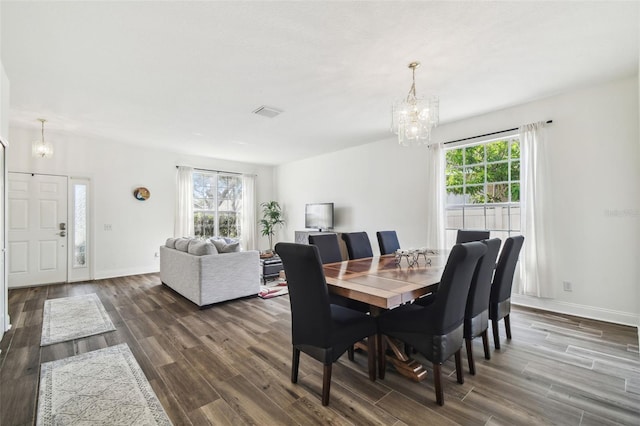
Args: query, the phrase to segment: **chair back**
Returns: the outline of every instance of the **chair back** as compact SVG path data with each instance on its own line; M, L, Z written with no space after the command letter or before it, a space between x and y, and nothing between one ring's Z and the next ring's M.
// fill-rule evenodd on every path
M289 293L292 323L292 345L309 345L324 348L329 346L330 340L331 316L328 291L318 249L315 245L288 243L281 242L275 245L275 250L282 260L286 276Z
M376 233L376 234L381 255L392 254L397 250L401 248L397 237L396 231L380 231Z
M482 241L487 247L487 251L478 262L472 278L466 305L465 318L469 319L478 315L482 312L488 310L493 274L501 243L500 238L496 238Z
M437 335L445 335L463 323L467 298L471 281L479 259L487 252L487 246L479 241L461 244L457 244L452 248L442 275L441 282L435 295L433 315L433 333Z
M373 254L371 246L370 241L366 232L355 232L353 233L343 233L342 238L345 242L347 247L348 255L350 260L371 257L373 257Z
M342 256L340 250L337 234L330 233L332 234L321 234L315 235L311 234L308 236L309 244L314 245L318 248L322 264L338 262L342 262Z
M514 236L506 239L497 264L491 289L490 303L498 303L510 298L515 269L524 240L524 236Z
M475 241L485 240L490 238L490 231L486 230L466 230L460 229L457 233L456 244L458 244Z

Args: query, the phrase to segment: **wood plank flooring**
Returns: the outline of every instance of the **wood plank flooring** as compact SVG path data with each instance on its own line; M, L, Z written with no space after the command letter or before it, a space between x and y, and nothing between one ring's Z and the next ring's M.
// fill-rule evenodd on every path
M452 360L443 366L445 406L435 404L431 365L423 359L429 377L419 384L408 380L389 367L385 380L368 381L365 354L357 353L353 363L344 356L334 365L330 407L321 406L322 366L302 353L298 385L290 383L290 317L288 295L271 299L250 298L224 303L202 310L161 284L156 273L77 284L67 284L9 290L9 309L13 326L0 343L0 425L33 425L36 413L40 363L127 342L174 425L240 424L283 425L331 424L340 425L415 425L420 424L503 425L548 424L579 425L640 424L640 363L636 328L516 307L511 315L513 340L507 342L502 323L502 350L492 350L491 361L483 358L481 338L473 342L477 375L469 376L464 355L465 384L457 384ZM96 292L113 320L116 331L40 348L40 338L44 300Z

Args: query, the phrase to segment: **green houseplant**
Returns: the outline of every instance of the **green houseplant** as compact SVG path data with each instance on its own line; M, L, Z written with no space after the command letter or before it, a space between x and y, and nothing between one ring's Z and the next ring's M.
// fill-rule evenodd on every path
M281 208L277 201L270 201L268 202L261 203L263 217L260 221L262 236L267 236L269 240L269 251L273 252L273 241L272 243L273 236L277 227L284 225L284 221Z

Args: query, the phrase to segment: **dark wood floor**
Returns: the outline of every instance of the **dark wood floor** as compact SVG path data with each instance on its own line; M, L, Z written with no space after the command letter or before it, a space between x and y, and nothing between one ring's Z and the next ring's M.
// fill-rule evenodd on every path
M500 351L492 351L492 360L483 359L481 341L474 342L477 376L465 375L465 385L456 384L452 361L444 366L445 406L435 404L430 364L425 361L430 376L420 384L410 381L389 368L384 381L369 382L366 372L366 355L357 353L353 363L344 355L334 367L330 407L321 407L320 397L322 368L320 364L303 354L301 358L299 384L290 384L290 317L288 296L265 300L254 298L235 301L201 310L160 284L158 275L152 274L98 281L86 284L70 284L11 290L9 294L9 308L13 326L0 343L0 425L33 425L36 411L39 369L41 363L121 343L128 343L174 425L237 424L382 424L386 425L445 424L537 424L587 425L640 424L640 364L636 329L545 312L515 308L512 317L513 340L504 342ZM40 339L44 300L87 293L97 293L116 326L117 331L40 348Z

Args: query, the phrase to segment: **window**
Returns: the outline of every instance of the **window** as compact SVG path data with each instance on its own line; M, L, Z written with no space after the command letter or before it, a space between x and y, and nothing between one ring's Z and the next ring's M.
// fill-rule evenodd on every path
M445 215L447 239L447 244L452 245L455 239L457 229L487 229L492 231L492 235L503 239L520 230L520 145L518 136L514 136L471 145L446 149L446 211Z
M240 215L242 208L242 176L210 172L193 172L193 181L194 223L194 232L197 237L207 237L216 236L234 238L239 238L241 233L241 224Z

